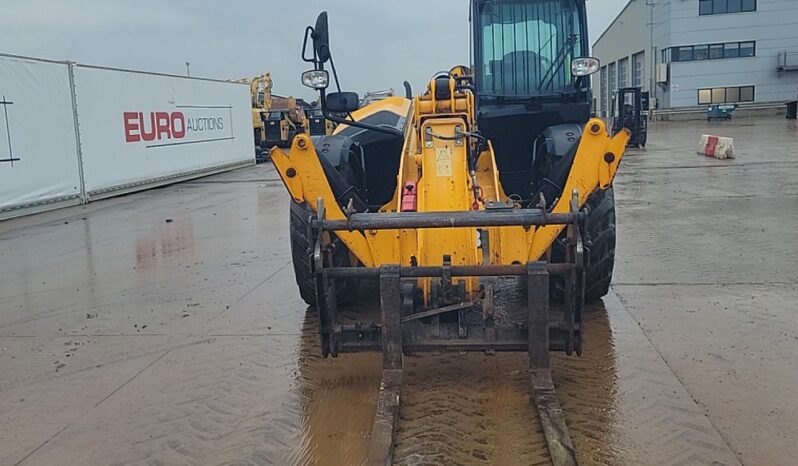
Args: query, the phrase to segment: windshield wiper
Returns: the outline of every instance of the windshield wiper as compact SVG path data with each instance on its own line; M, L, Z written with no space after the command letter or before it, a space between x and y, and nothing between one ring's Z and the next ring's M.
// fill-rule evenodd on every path
M537 90L539 91L551 84L555 76L554 70L561 67L568 52L572 52L573 46L575 45L578 36L575 34L570 34L557 54L538 85Z

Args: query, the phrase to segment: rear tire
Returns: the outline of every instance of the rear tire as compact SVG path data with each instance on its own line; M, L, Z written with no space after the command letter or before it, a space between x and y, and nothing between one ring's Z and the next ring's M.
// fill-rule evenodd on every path
M292 200L290 207L290 240L293 266L300 297L310 306L316 306L316 291L314 278L311 265L314 241L310 237L309 222L313 211L304 203L297 203ZM353 279L341 279L336 282L336 293L339 303L350 303L356 300L357 286L357 281ZM335 250L333 257L334 266L351 266L350 252L342 243L338 242L338 246Z
M614 267L616 239L616 220L614 196L614 188L610 188L596 192L589 198L585 206L587 213L584 226L583 237L585 248L585 302L594 301L608 294L613 273ZM564 262L565 258L564 233L552 246L552 262ZM564 296L564 281L559 277L551 276L551 292L554 299L561 301Z

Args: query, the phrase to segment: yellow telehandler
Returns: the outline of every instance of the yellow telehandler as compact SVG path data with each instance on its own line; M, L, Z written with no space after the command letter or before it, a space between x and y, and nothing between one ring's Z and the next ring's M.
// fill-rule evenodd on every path
M630 135L626 129L611 137L604 121L590 117L592 97L589 76L599 70L599 61L589 56L585 0L471 0L473 49L472 66L458 66L434 75L424 92L411 98L390 97L360 109L357 93L341 92L331 51L326 12L306 29L302 57L314 67L302 75L302 83L319 91L323 116L338 125L333 135L316 137L298 133L288 151L273 149L272 159L292 199L290 223L293 260L300 296L317 311L323 356L336 356L342 352L380 351L383 355L383 376L367 463L388 465L392 459L393 433L398 419L403 353L433 351L527 351L535 404L553 463L576 464L576 457L550 375L549 350L581 354L584 302L607 294L614 262L615 212L612 183ZM357 284L366 278L379 282L379 313L373 321L338 313L340 303L357 296ZM524 297L518 313L500 302L506 293L496 293L511 276L521 280ZM550 312L549 300L562 300L561 310ZM337 92L328 92L331 68Z

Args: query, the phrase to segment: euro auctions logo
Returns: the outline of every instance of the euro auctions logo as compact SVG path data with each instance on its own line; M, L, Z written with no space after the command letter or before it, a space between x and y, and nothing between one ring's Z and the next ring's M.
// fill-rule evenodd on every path
M151 141L167 139L181 139L185 137L186 133L186 120L185 115L181 112L174 112L170 113L162 112L150 112L147 118L143 112L123 112L125 135L125 139L127 143L144 141Z
M146 143L146 147L150 148L188 144L215 142L233 139L232 129L228 123L228 115L223 115L223 110L231 107L191 107L184 110L169 112L123 112L123 122L125 143Z

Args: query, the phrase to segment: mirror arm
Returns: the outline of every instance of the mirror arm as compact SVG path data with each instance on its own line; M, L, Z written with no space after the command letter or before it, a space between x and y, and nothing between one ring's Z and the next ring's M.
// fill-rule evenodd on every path
M404 138L404 133L397 128L373 125L343 118L333 115L328 111L326 103L326 90L320 90L321 103L322 113L326 119L337 123L369 130L371 130L395 136L399 138Z
M306 52L307 51L308 39L311 38L314 31L313 27L308 26L305 31L305 35L302 50L302 58L304 62L311 63L316 63L317 59L315 47L313 47L313 56L308 59Z
M378 126L338 117L331 114L325 109L323 109L324 116L329 120L337 123L369 130L380 132L386 134L395 136L399 138L404 138L404 133L396 128L384 126Z

